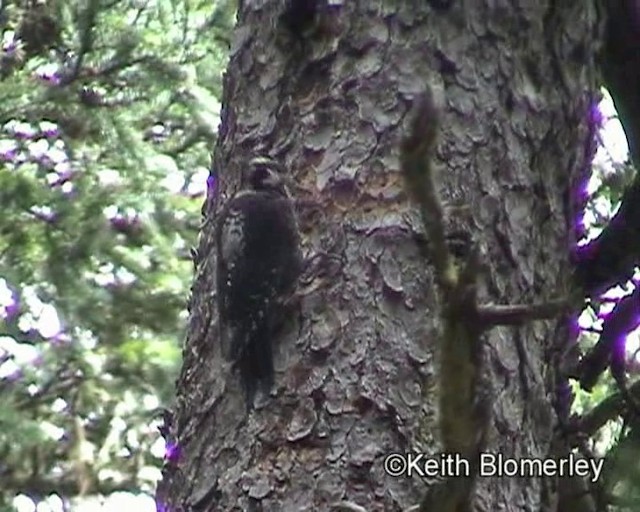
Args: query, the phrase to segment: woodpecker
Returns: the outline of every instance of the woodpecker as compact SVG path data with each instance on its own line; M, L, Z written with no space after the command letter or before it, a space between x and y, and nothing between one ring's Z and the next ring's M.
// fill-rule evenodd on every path
M283 303L294 289L302 267L300 240L293 203L285 182L284 169L276 162L264 156L252 159L241 183L241 190L223 206L216 231L217 261L217 291L220 331L224 355L239 372L247 403L247 410L251 409L258 388L267 396L273 384L274 374L272 348L272 337L284 319Z

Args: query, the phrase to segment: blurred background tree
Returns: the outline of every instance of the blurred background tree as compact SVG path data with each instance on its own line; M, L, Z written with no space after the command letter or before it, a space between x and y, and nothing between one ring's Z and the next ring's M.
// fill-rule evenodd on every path
M192 267L190 249L195 243L201 217L200 212L217 125L221 84L236 2L185 0L17 0L1 2L0 108L0 316L0 510L12 510L12 503L39 502L48 497L53 509L73 509L67 499L124 491L153 491L162 461L164 445L157 432L161 408L170 401L178 365Z

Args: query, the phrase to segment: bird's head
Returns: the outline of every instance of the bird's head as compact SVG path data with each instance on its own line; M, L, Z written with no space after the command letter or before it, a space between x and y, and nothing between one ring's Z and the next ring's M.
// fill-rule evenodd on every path
M268 157L260 156L252 159L249 163L248 186L254 190L274 193L288 197L289 193L288 188L290 184L284 168L281 164Z

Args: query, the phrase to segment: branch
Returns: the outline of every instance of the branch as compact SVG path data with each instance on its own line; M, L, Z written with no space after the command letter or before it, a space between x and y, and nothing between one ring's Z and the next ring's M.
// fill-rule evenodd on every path
M439 379L439 427L442 445L445 453L457 453L468 459L473 465L467 478L449 477L430 486L420 505L419 511L465 512L470 510L477 474L478 455L484 448L490 413L479 386L482 362L481 330L477 320L477 293L478 255L473 249L465 263L459 271L446 243L444 211L437 191L433 169L433 161L439 124L438 110L434 102L432 91L428 88L424 95L416 101L409 129L401 144L401 163L406 189L418 206L429 241L435 276L442 296L444 327L440 344Z
M577 250L576 275L578 281L586 296L598 295L615 285L629 280L633 274L634 266L640 265L640 179L637 174L633 182L624 193L619 210L596 239Z
M100 4L100 0L90 0L83 13L83 25L81 28L80 47L78 57L75 64L73 74L73 78L78 77L85 55L91 51L93 44L93 31L96 21Z
M607 20L604 51L601 59L603 74L606 86L613 98L615 106L627 137L631 159L636 169L640 169L640 54L637 50L640 37L640 13L635 0L609 0L602 5L606 10ZM637 171L633 183L625 192L620 209L598 238L591 243L578 255L577 277L587 296L596 295L616 284L628 280L632 274L634 266L640 264L640 176Z
M624 388L620 381L620 374L624 375L625 340L628 333L637 327L640 322L640 286L636 285L634 292L620 299L618 303L604 321L602 330L598 342L581 360L578 369L581 387L588 391L592 389L600 375L606 370L607 366L611 365L611 369L619 385Z
M571 299L558 300L532 305L478 305L477 282L480 266L478 251L474 248L458 269L446 242L444 210L438 194L433 166L439 117L430 88L423 97L417 100L407 134L401 144L401 165L407 191L419 208L428 239L435 276L442 298L444 326L440 345L439 378L439 429L444 453L459 453L470 462L469 477L450 477L431 485L420 504L419 511L464 512L471 510L480 453L484 450L491 413L490 398L482 379L484 357L481 336L482 332L497 325L518 325L532 320L554 318L570 307Z
M564 299L560 299L538 304L526 305L478 305L476 314L480 322L485 328L500 325L521 325L530 321L556 318L558 314L566 310L570 305L568 300Z
M637 50L640 36L640 14L636 0L608 0L605 4L607 20L604 54L602 61L602 69L607 88L613 97L617 112L624 127L629 146L630 155L636 169L640 168L640 54Z
M454 263L446 242L444 212L435 184L432 159L434 153L439 125L439 114L433 99L432 93L429 89L422 98L418 101L408 133L401 146L401 165L406 183L406 189L410 194L419 207L429 242L432 248L431 252L437 280L439 284L445 291L450 290L456 285L456 275Z

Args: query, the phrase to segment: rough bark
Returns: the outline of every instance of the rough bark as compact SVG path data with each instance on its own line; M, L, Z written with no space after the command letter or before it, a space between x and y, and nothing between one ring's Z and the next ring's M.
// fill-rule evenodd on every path
M296 37L282 20L282 1L243 2L224 87L224 106L214 168L219 175L217 189L207 200L188 331L171 432L181 449L181 457L166 466L157 501L168 510L332 510L335 503L350 502L370 511L399 511L419 503L431 481L418 478L395 478L385 475L383 461L387 453L417 451L437 455L439 444L436 418L435 360L441 323L428 245L418 214L403 188L398 152L413 100L429 86L442 97L443 111L436 163L440 193L449 210L448 235L477 243L485 266L479 288L482 301L502 304L546 301L566 293L571 283L570 251L577 205L572 192L588 170L588 113L595 84L593 57L599 39L597 13L591 0L535 2L431 2L373 1L326 6L315 13L315 24ZM301 301L299 318L283 334L276 349L276 384L271 398L247 417L238 380L221 358L216 329L213 229L215 213L234 189L241 164L259 152L278 157L295 176L301 227L309 257L321 251L336 256L326 278ZM487 356L486 379L493 409L487 449L511 457L549 457L557 419L553 405L557 370L551 360L564 343L561 319L494 329L483 335ZM480 479L475 502L476 510L555 510L555 483L550 479L504 478Z

